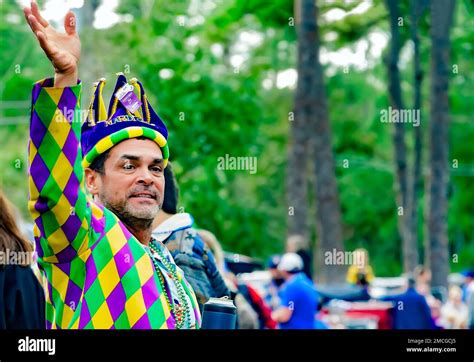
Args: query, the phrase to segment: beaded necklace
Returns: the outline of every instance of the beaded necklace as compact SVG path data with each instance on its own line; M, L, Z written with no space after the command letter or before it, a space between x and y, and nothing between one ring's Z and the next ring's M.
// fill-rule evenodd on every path
M185 291L178 277L176 270L176 266L169 262L161 250L152 241L149 244L150 249L153 253L151 255L154 266L158 274L161 286L165 296L165 298L170 310L176 321L176 329L182 329L190 312L188 303L187 303ZM157 254L167 270L168 270L168 276L171 278L175 285L178 293L178 303L171 303L171 302L166 291L166 283L159 266L158 261L154 254Z

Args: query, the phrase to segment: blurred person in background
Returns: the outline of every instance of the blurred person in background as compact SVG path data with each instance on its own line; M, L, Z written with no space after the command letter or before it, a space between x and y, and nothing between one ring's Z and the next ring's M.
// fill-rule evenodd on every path
M420 265L415 268L414 272L417 292L425 296L429 305L431 306L437 300L431 293L430 285L431 281L431 271L427 268Z
M469 295L474 289L474 271L470 270L465 271L461 274L465 277L461 286L462 292L462 298L463 302L467 302Z
M356 285L360 287L361 288L359 293L357 296L357 301L367 301L371 299L371 297L369 291L370 285L368 281L367 282L367 278L366 274L360 273L358 275L357 273L357 278Z
M468 309L468 328L470 329L474 329L474 271L471 270L466 273L466 277L464 285L464 290L463 288L464 293L463 298L464 296Z
M430 269L425 266L421 265L419 265L414 269L414 273L417 287L420 285L426 285L430 286L431 282L432 275Z
M431 293L429 285L426 283L422 283L416 286L416 291L421 295L425 297L427 303L430 308L432 318L434 323L437 327L441 327L441 309L442 305L441 301L434 297Z
M432 295L430 286L431 280L431 271L426 267L422 265L418 265L414 270L414 274L416 283L416 291L420 294L425 297L427 303L430 308L432 317L434 322L436 326L440 326L441 308L442 304L440 300Z
M467 328L468 324L468 317L469 311L467 306L462 300L462 291L460 287L456 285L454 285L449 288L449 294L447 302L442 306L441 311L441 324L447 329L463 329Z
M303 262L303 270L302 270L309 279L312 280L312 256L310 250L308 250L307 245L304 239L301 235L292 235L288 237L286 245L286 253L295 253L300 256Z
M347 282L354 285L364 281L364 283L369 284L373 281L375 277L372 268L369 263L369 255L367 250L363 248L359 248L353 251L353 264L349 267L346 278Z
M318 305L319 296L313 283L306 275L303 271L304 266L303 261L299 255L295 253L285 253L282 257L278 267L285 281L280 290L280 307L273 312L272 317L279 325L279 329L314 329L316 326L316 316Z
M272 318L272 310L265 301L255 288L248 283L247 283L237 278L235 280L237 289L250 305L256 313L258 317L258 329L276 329L277 325L276 323Z
M211 251L215 258L216 267L224 278L226 270L225 263L225 257L224 252L220 244L215 235L211 232L207 230L203 229L197 229L198 234L206 245Z
M406 291L402 294L391 296L385 296L380 300L391 301L395 303L393 310L394 316L394 329L434 329L435 325L432 317L430 308L424 296L418 293L415 288L416 284L415 278L411 275L407 277L406 284Z
M238 288L239 281L235 274L228 270L225 264L225 259L223 250L219 242L214 234L207 230L199 229L198 233L206 244L214 254L216 259L216 265L223 276L226 284L230 291L231 297L237 309L237 329L260 329L260 321L259 316L252 306Z
M232 272L228 271L226 274L226 278L230 283L229 288L231 289L238 312L239 321L238 324L240 329L276 329L276 323L271 316L271 309L266 304L258 292L248 283L240 279Z
M46 328L45 315L45 296L41 285L32 268L34 246L20 233L12 207L0 189L0 329L42 329Z
M281 255L274 255L269 258L267 265L267 269L270 275L270 280L265 286L265 294L264 299L268 306L274 311L280 304L279 296L278 296L280 288L284 282L284 280L279 270L278 269L278 265L281 259Z
M163 243L171 253L176 263L184 272L186 279L191 285L196 295L201 311L204 304L212 297L219 298L225 296L230 296L230 292L222 276L217 267L213 253L204 242L193 226L194 221L191 215L187 213L178 213L179 190L170 162L164 171L165 185L163 205L154 221L152 237Z

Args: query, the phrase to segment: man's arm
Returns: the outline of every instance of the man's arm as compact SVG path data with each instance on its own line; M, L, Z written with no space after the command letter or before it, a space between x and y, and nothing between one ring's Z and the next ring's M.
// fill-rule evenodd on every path
M296 296L294 290L290 285L285 285L281 291L280 296L280 307L273 312L271 316L273 320L279 323L286 323L291 319L295 305Z
M222 276L217 267L216 261L214 256L211 250L209 249L200 236L199 233L196 233L196 238L199 238L204 246L203 249L203 258L206 268L206 272L213 289L215 296L219 298L226 296L230 296L230 291L227 286Z
M66 34L57 33L40 15L36 3L32 1L32 8L24 8L25 16L40 45L54 66L55 78L40 81L33 86L29 149L29 210L35 222L35 236L39 256L42 261L56 263L71 261L86 246L91 214L82 184L83 180L82 156L79 145L81 130L81 124L79 114L81 86L77 79L77 64L80 53L80 42L75 30L75 17L70 11L66 17L65 24Z
M288 322L291 318L293 312L290 308L284 307L280 307L272 313L271 318L275 321L279 323L284 323Z
M69 261L74 258L86 239L90 217L90 213L82 183L83 179L82 156L79 146L81 125L78 118L72 116L79 107L81 86L58 88L51 87L54 79L46 79L35 84L32 93L32 103L29 148L29 210L35 222L34 230L38 253L43 262L62 262Z

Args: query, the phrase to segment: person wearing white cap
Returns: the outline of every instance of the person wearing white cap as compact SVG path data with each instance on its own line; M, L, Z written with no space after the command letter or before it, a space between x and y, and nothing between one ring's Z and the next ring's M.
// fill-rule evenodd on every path
M302 272L304 266L303 261L299 255L295 253L286 253L282 257L278 267L285 281L280 292L280 307L272 313L272 317L279 325L279 329L315 329L315 316L317 312L318 300L319 297L315 287L310 279Z

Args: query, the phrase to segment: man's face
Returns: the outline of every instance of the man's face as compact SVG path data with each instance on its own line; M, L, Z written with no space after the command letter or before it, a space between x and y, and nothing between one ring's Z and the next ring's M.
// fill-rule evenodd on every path
M289 279L290 279L293 274L290 273L286 271L280 270L279 271L281 276L285 281Z
M281 279L282 277L281 273L278 269L274 268L269 268L269 271L272 279L276 280L277 279Z
M90 192L98 197L101 203L116 214L122 221L131 226L146 225L154 220L162 205L165 182L163 170L164 164L161 150L156 143L150 140L130 139L121 142L110 150L109 156L105 162L103 175L91 170L86 170L86 179Z

